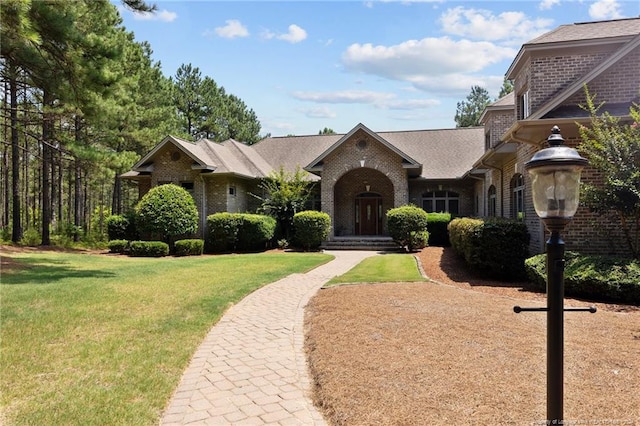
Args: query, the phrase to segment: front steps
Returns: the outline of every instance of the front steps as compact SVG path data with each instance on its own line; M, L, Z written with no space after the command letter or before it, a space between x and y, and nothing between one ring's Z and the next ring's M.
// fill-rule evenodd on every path
M343 236L339 237L334 237L330 240L324 242L321 246L322 249L329 250L360 250L383 251L390 251L397 252L404 251L404 249L398 246L390 237L382 236Z

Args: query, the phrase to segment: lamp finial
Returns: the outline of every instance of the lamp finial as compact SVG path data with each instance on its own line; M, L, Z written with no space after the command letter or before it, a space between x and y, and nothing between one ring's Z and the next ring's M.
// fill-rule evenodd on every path
M557 125L555 125L551 130L552 134L548 137L547 141L550 147L554 147L563 145L564 144L564 140Z

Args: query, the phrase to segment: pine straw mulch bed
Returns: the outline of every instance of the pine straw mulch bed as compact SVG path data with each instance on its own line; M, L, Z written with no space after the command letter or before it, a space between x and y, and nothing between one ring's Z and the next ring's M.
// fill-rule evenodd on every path
M534 312L515 314L512 306L545 306L546 296L523 288L523 283L512 284L483 280L473 276L449 250L430 246L416 256L430 282L349 285L321 289L307 306L305 323L307 355L314 384L314 401L330 424L339 425L476 425L503 424L524 425L543 424L546 414L546 314ZM640 307L597 303L598 313L570 312L565 313L565 383L564 414L568 424L640 424ZM566 299L566 306L588 306L588 302Z

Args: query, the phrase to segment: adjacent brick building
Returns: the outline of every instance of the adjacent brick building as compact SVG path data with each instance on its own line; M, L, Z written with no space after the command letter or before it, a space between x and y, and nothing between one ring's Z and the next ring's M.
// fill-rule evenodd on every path
M589 115L579 106L585 101L584 86L613 114L628 120L629 106L640 99L640 18L564 25L523 45L506 74L514 84L514 92L488 106L481 117L482 127L415 131L375 132L360 123L345 134L281 137L266 138L251 147L234 140L217 143L205 139L192 143L169 135L122 177L138 181L141 196L153 186L169 182L181 185L191 192L200 210L200 233L205 228L206 216L220 211L251 212L258 208L259 181L282 168L293 173L298 168L308 171L310 179L316 181L317 195L314 207L328 213L332 219L331 239L340 236L386 234L385 211L411 202L429 211L447 211L459 216L488 216L509 217L525 221L530 232L532 254L544 249L545 231L533 208L529 177L523 166L544 144L552 126L558 125L569 145L576 146L580 143L577 123L588 125ZM567 230L568 248L594 253L627 254L616 218L601 217L581 207ZM597 182L600 178L594 170L586 169L582 179Z

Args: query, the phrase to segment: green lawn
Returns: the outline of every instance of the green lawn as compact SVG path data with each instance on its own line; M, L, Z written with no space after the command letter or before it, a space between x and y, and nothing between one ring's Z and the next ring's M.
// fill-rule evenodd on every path
M1 338L0 357L1 424L66 425L157 424L162 410L176 386L193 353L209 329L228 307L259 287L295 272L303 272L328 261L332 257L317 253L272 253L151 259L69 253L35 252L8 255L22 264L21 268L1 271Z
M334 278L327 283L327 286L346 283L366 283L389 282L418 282L427 280L421 274L418 269L416 260L413 255L407 254L386 254L367 258L345 274Z

